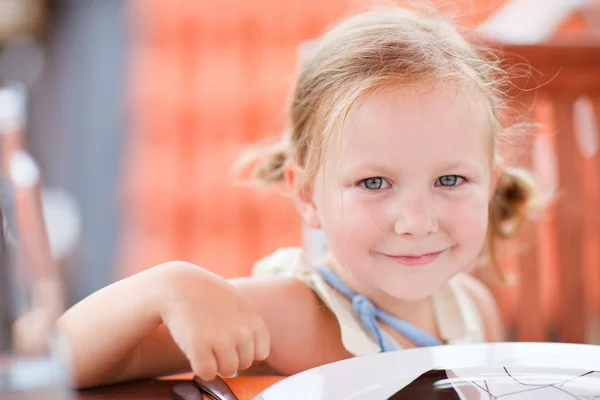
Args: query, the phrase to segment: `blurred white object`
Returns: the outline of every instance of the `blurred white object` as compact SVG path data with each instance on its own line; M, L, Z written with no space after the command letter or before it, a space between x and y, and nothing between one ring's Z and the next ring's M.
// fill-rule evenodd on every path
M10 134L16 125L22 125L25 117L25 103L25 89L22 85L13 83L9 86L0 88L0 134Z
M547 40L570 15L588 6L594 0L508 0L504 5L477 28L477 32L490 39L506 43L523 44L530 44L539 43Z
M38 167L32 157L26 152L22 150L17 150L12 154L9 167L10 169L10 175L15 182L16 185L23 188L28 189L35 187L40 182L40 175Z
M42 201L42 209L50 243L50 247L53 259L60 260L70 255L78 244L81 230L81 217L79 208L73 197L67 191L57 188L44 188L41 193Z
M575 130L575 135L580 153L586 158L592 158L598 151L598 124L600 121L597 120L594 110L594 106L591 100L586 96L584 97L580 97L573 103L573 119Z

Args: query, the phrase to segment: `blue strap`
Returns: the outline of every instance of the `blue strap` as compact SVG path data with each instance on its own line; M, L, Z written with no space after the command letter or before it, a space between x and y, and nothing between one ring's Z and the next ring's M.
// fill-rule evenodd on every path
M386 352L396 350L393 344L383 332L381 328L377 323L378 319L390 326L418 346L421 347L443 345L439 340L423 330L391 314L379 309L364 295L355 293L348 288L335 273L328 269L318 265L317 268L323 278L330 286L350 299L352 303L353 308L365 327L371 331L377 340L382 352Z

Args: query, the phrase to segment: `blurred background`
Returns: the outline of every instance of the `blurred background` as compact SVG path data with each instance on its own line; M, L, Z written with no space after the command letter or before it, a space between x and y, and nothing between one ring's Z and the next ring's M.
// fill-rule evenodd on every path
M240 187L228 172L244 145L277 136L284 128L286 104L299 66L301 46L317 36L338 19L369 4L358 0L250 0L0 0L0 80L26 80L30 91L27 134L28 147L40 163L44 182L44 207L53 253L65 272L70 304L111 282L163 262L177 259L197 263L225 277L248 275L254 262L280 247L303 245L315 253L323 246L319 234L304 230L288 199L273 192ZM499 256L509 284L502 286L488 280L498 299L512 340L600 343L600 164L597 140L600 109L600 1L593 0L438 0L429 2L456 17L458 22L499 43L498 47L506 56L508 65L532 64L537 79L515 82L518 88L540 89L516 92L515 109L541 122L514 162L533 168L545 190L559 192L558 200L527 226L522 236L502 245Z

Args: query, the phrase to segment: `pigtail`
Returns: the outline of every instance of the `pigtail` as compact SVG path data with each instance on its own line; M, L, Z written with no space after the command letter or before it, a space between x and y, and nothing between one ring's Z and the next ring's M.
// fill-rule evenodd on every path
M488 233L487 238L487 247L490 261L495 271L504 283L505 278L497 262L495 244L497 239L505 239L514 237L518 234L522 225L532 211L540 206L542 202L542 191L528 171L518 168L507 168L502 171L499 177L493 197L490 204Z
M279 182L284 180L284 169L288 159L288 154L284 144L282 142L264 149L264 157L254 169L253 172L253 177L260 182L267 183L272 183Z
M269 184L281 182L285 179L284 172L290 157L292 147L287 134L284 134L280 141L274 144L266 145L258 145L248 148L235 165L235 169L239 171L245 170L249 170L251 174L251 180L263 184Z

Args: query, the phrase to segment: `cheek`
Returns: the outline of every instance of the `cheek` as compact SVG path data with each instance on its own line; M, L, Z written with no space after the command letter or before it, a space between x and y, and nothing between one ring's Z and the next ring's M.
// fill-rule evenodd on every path
M384 222L381 213L381 205L373 202L368 202L362 201L349 194L330 205L328 223L331 227L331 233L336 236L344 239L347 244L357 244L369 242L383 236L383 228Z
M368 255L370 249L383 238L381 222L377 210L381 208L373 204L366 204L348 195L341 199L338 192L337 201L329 201L323 214L323 228L328 238L329 244L331 249L342 263L348 265L351 261Z
M488 222L488 200L487 193L481 193L481 194L456 201L452 206L452 210L448 210L443 214L444 218L442 224L448 233L462 248L470 253L478 253L481 249L484 243Z

